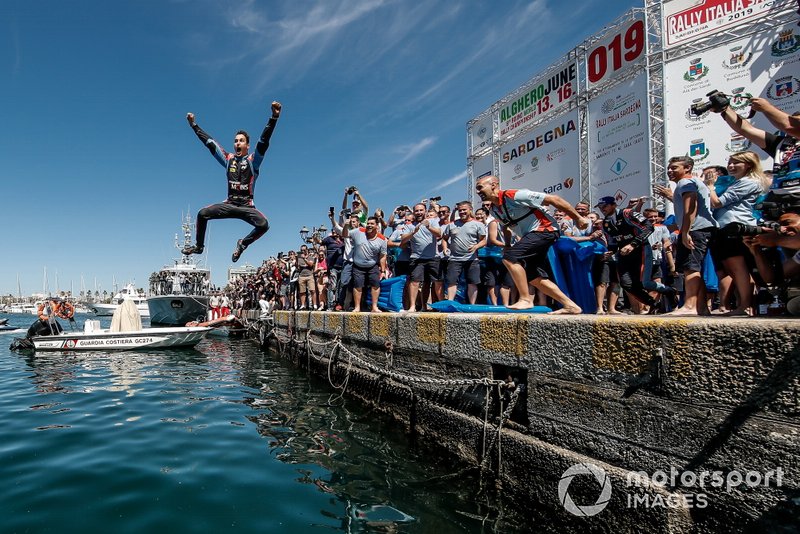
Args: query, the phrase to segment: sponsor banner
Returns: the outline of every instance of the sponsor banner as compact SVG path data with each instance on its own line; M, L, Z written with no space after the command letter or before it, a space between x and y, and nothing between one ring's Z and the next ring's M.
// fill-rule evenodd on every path
M502 189L529 189L559 195L573 204L580 200L580 170L578 116L576 110L555 118L505 144L500 150L500 160L499 165Z
M471 126L469 134L470 136L470 156L483 152L492 146L493 139L492 122L492 117L490 114Z
M769 12L779 12L790 7L795 3L788 0L673 0L663 2L662 15L662 24L665 48L670 48L712 35L720 31L751 21L759 19Z
M710 111L697 115L689 111L692 105L707 102L707 93L715 89L729 95L732 108L745 118L750 114L749 98L756 97L768 99L772 104L790 114L800 110L800 38L797 25L777 26L768 32L733 41L666 64L664 68L665 86L670 88L665 97L665 113L666 127L665 140L667 156L688 155L695 159L699 168L711 165L725 165L730 154L744 150L752 150L761 156L767 168L771 168L767 155L748 140L732 131L716 113ZM776 129L759 112L749 122L769 133Z
M545 74L528 84L521 90L509 96L504 104L497 110L499 122L498 137L505 138L514 134L536 121L555 114L575 98L577 90L577 63L574 59L552 69Z
M474 209L481 206L481 199L476 193L474 188L477 180L483 176L494 173L493 154L491 153L476 159L472 163L472 184L473 190L469 191L468 198L472 199Z
M603 196L614 196L623 207L630 198L650 195L650 155L648 127L647 75L643 72L631 80L615 86L590 101L588 106L589 170L592 202Z
M629 67L644 57L646 53L646 32L642 13L635 18L607 31L604 37L590 48L586 54L586 76L588 87L593 87L613 77L618 76Z

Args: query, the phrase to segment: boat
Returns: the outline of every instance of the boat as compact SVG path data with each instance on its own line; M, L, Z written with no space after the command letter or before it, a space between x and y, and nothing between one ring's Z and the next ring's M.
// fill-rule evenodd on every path
M182 223L184 242L180 244L176 235L175 246L181 253L180 259L174 260L173 265L167 265L157 272L152 273L150 280L150 296L147 300L151 325L181 326L193 321L202 321L206 319L209 308L210 270L201 266L192 255L183 254L183 250L192 244L193 224L188 213Z
M211 327L157 327L131 331L112 332L108 329L94 330L79 332L64 332L58 335L36 336L28 338L36 351L80 351L137 350L163 348L193 347L198 343L211 331Z
M129 283L119 292L112 297L111 303L91 303L91 310L98 316L111 316L114 312L122 303L126 299L131 299L135 303L141 317L149 317L149 309L147 303L147 298L145 294L141 293L135 288L133 284Z
M9 313L18 314L37 314L37 306L38 305L24 302L13 302L8 306L9 310Z

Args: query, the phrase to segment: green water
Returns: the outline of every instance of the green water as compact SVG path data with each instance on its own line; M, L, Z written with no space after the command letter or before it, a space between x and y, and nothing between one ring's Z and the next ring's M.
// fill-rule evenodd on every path
M484 532L513 530L525 522L501 510L503 503L479 490L485 484L463 465L432 459L432 452L411 447L401 428L371 413L354 400L340 399L326 382L310 377L275 355L262 352L253 341L208 338L194 350L106 353L21 355L7 350L13 336L3 334L0 338L0 510L0 532L251 532ZM28 327L33 317L8 315L11 324Z

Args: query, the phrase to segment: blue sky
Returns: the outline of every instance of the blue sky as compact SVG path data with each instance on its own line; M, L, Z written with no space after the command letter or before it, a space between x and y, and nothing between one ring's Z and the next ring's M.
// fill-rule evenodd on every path
M0 257L0 294L17 293L17 275L24 295L41 290L46 266L50 290L71 288L78 292L82 275L88 289L112 290L112 280L146 286L149 274L178 256L172 242L183 214L226 198L225 174L187 126L185 113L194 112L199 124L230 151L235 131L242 128L257 136L266 122L271 100L280 100L285 107L257 182L255 205L270 218L271 231L247 250L238 264L259 265L263 258L300 245L299 227L326 223L328 206L340 207L344 188L356 184L374 211L440 194L448 205L466 197L466 122L634 5L630 2L590 0L567 5L557 1L339 0L311 2L142 1L130 2L6 0L0 4L0 136L3 236ZM206 243L214 283L224 283L234 243L251 229L244 221L211 221Z

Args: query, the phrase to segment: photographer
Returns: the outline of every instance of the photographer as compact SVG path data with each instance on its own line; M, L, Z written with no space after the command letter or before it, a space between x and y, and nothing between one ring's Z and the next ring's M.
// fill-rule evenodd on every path
M715 112L720 113L723 119L733 130L757 145L773 158L773 184L779 184L781 180L785 178L791 168L797 168L800 163L800 153L798 140L794 135L800 134L800 112L796 112L791 116L775 107L763 98L751 98L751 110L764 114L771 124L781 131L784 135L776 135L765 131L754 126L746 119L738 115L728 104L726 97L710 109Z
M349 195L353 195L352 206L350 213L356 214L358 216L360 224L365 224L368 216L368 205L365 199L360 194L356 186L351 186L345 189L342 205L342 209L343 211L347 210L347 198ZM345 213L344 217L346 218L350 215Z
M748 316L751 308L755 285L748 266L750 254L742 240L742 236L747 234L749 229L754 229L757 222L753 214L753 208L757 199L769 186L762 171L758 155L750 151L742 151L729 156L727 172L735 180L723 190L717 191L715 187L716 176L706 178L705 182L708 187L712 214L719 224L720 230L711 248L712 256L717 264L722 266L726 274L730 276L737 295L736 306L726 315L735 316ZM726 299L721 295L721 306L727 305Z
M744 237L744 242L753 255L760 275L766 283L780 286L800 283L800 214L789 212L780 216L778 222L780 226L777 232L770 229L760 234ZM800 314L800 296L796 296L787 302L787 310L794 315ZM782 263L775 247L782 247L785 258Z

